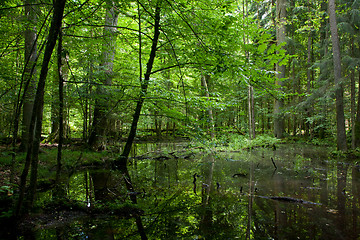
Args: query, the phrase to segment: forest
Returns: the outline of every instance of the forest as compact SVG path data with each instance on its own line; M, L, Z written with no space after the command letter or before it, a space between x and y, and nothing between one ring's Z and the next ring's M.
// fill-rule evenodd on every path
M0 6L0 224L8 228L0 231L0 239L101 239L105 235L110 239L270 239L288 239L309 236L314 239L355 239L360 236L360 104L360 0L354 0L126 0L3 0ZM328 221L319 227L315 226L320 215ZM329 233L329 224L335 229L333 234Z

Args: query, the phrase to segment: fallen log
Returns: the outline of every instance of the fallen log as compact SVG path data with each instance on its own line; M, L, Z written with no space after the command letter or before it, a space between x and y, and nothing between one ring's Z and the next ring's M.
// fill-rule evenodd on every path
M317 203L309 201L308 201L301 199L289 197L283 196L257 196L261 198L269 199L277 201L287 202L290 203L307 204L317 205L321 205L321 203Z

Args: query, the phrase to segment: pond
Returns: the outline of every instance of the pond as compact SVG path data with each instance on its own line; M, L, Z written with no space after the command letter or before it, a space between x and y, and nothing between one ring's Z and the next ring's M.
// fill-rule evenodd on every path
M204 153L193 156L149 159L138 157L130 161L129 172L134 186L137 192L131 193L126 190L122 174L116 171L106 170L88 170L74 173L68 178L66 194L69 198L89 208L97 204L133 206L129 199L129 195L136 194L137 198L136 208L142 209L138 215L131 213L126 217L115 212L107 214L71 214L64 212L56 217L68 220L43 223L19 238L26 239L61 239L140 239L138 227L141 221L148 239L360 239L360 166L341 159L334 159L329 156L327 148L307 145L279 145L277 149L261 148L245 151L226 153ZM139 155L160 150L170 153L185 146L181 144L138 144L133 154ZM45 193L40 200L52 194Z

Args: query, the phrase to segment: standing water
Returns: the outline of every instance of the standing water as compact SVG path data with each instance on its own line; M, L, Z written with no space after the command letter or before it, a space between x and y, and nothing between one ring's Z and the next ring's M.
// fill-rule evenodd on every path
M180 147L175 144L170 145L138 144L135 153L136 157L130 161L129 172L136 192L128 192L124 186L123 175L117 171L105 170L90 170L78 172L69 177L67 197L89 208L101 204L107 208L100 214L83 214L65 216L69 221L41 224L19 239L25 239L30 235L34 239L140 239L136 222L141 219L148 239L360 239L360 166L341 159L334 159L329 156L327 148L307 145L281 145L276 150L261 148L233 153L203 153L192 156L170 154ZM126 216L115 211L116 206L125 206L140 209L137 216L133 211ZM139 157L140 154L161 150L163 154L150 158ZM130 202L129 195L137 195L137 205Z

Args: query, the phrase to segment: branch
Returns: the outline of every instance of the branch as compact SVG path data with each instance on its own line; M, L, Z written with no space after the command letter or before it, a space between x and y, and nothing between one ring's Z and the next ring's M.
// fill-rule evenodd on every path
M100 28L109 27L119 29L123 29L138 33L139 33L139 30L137 29L130 28L128 27L118 26L102 24L101 25L93 24L84 24L80 25L76 25L77 26L79 27L84 26L95 27ZM141 34L147 37L152 40L152 37L147 34L143 32L141 32ZM75 26L75 25L75 24L71 25L70 25L66 27L63 27L63 29L69 28L73 26ZM76 36L75 34L74 36Z
M189 23L182 14L178 12L168 0L166 0L166 1L175 12L185 23L190 29L194 34L195 36L198 40L201 45L202 46L206 49L211 50L211 48L204 43L204 42L198 35Z
M180 67L179 68L186 65L194 65L209 66L214 66L210 64L191 63L178 63L178 64L170 66L165 67L160 69L158 69L150 73L152 74L166 70L171 69L176 67Z
M64 18L71 13L75 12L77 10L81 9L86 3L90 1L91 0L86 0L85 2L80 5L80 6L76 8L71 10L65 14L64 13L64 17L62 18ZM101 7L102 4L103 3L99 4Z
M42 5L49 6L53 6L52 4L46 3L37 3L35 4L26 4L14 6L12 7L0 8L0 12L1 11L9 10L17 8L22 8L28 6L35 6Z
M91 14L83 19L82 19L76 23L71 24L70 23L68 27L64 27L61 29L69 28L78 24L85 21L87 19L94 15L97 10L100 9L100 8L104 2L103 0L101 3L97 5L97 8L93 9L95 10L91 12ZM65 20L64 23L66 24ZM80 9L79 7L78 9Z

